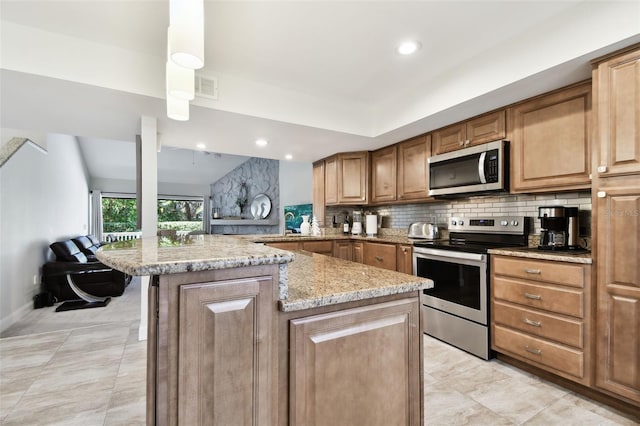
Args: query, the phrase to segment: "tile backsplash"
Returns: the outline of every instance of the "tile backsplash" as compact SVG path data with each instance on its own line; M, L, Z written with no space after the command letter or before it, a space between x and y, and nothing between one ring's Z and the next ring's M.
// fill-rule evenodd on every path
M569 207L578 207L580 211L580 234L584 236L590 236L591 216L591 193L587 191L579 192L535 195L531 194L471 197L463 199L455 199L417 204L395 205L376 207L365 207L364 211L374 211L383 216L382 227L387 228L407 228L414 221L429 221L435 222L443 228L447 227L448 218L452 216L469 217L490 216L528 216L532 218L533 228L529 232L537 235L540 231L540 221L538 217L538 207L546 205L559 205ZM327 207L325 223L330 226L335 214L338 224L342 223L345 213L352 214L353 207Z

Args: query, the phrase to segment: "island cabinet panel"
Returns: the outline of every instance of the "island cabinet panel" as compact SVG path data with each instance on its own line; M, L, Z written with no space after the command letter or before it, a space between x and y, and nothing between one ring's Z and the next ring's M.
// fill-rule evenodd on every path
M413 274L413 270L412 245L401 245L400 243L397 247L397 259L396 263L397 271L411 275Z
M276 398L273 391L276 379L277 353L277 330L274 317L274 279L277 275L277 266L271 268L257 267L265 276L240 276L250 268L165 275L159 278L159 287L150 292L158 297L150 305L150 316L157 312L157 318L149 322L156 329L150 334L149 349L148 381L155 384L155 391L148 402L147 425L175 425L238 424L271 425L277 422Z
M596 217L596 233L597 237L596 250L598 262L597 273L597 349L596 386L628 399L636 404L640 404L640 194L640 175L621 177L608 177L600 180L594 192L593 205Z
M640 45L636 49L601 63L595 68L593 76L595 110L597 117L596 143L594 147L595 165L598 174L603 177L626 174L640 174Z
M592 287L590 283L591 265L563 262L527 259L504 256L491 256L491 309L492 349L496 351L578 383L589 386L592 381Z
M398 144L397 149L398 165L397 188L397 201L422 200L429 199L428 194L428 177L427 160L431 153L431 135L424 135Z
M396 244L389 244L366 242L364 244L364 264L394 271L397 269L396 258Z
M324 225L326 219L325 216L325 165L324 161L320 161L313 164L313 192L312 196L313 214L316 218L321 226Z
M591 186L590 176L590 137L591 83L587 82L524 102L508 109L509 139L511 143L511 193L529 192L548 192L562 190L587 189Z
M372 174L371 178L372 182L371 186L372 190L371 199L372 203L395 201L397 196L397 190L396 186L397 176L397 147L393 145L371 153L371 166Z
M290 384L289 395L290 425L341 426L364 425L372 426L401 425L421 425L421 390L419 314L419 301L415 297L302 318L290 321Z

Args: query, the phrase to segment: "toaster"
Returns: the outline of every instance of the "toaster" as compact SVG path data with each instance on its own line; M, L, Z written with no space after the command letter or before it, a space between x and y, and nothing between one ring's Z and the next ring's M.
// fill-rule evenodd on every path
M439 233L438 226L432 223L424 222L414 222L409 226L408 233L408 238L425 239L434 240L439 238Z

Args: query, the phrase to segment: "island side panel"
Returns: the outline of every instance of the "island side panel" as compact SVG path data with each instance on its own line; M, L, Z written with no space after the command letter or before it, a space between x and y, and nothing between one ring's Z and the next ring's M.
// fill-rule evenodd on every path
M223 380L219 373L226 368L238 372L234 376L244 381L243 385L252 388L251 413L235 413L255 419L255 424L271 425L276 423L275 396L277 331L273 317L277 304L278 265L251 267L165 275L159 277L157 335L154 340L156 349L155 371L148 373L156 375L156 400L148 404L154 411L148 413L147 424L168 425L205 424L212 420L211 416L229 416L233 403L219 405L220 410L213 406L213 396L238 384ZM245 341L242 352L233 357L225 356L225 342ZM238 419L220 418L216 419L232 425ZM247 371L245 359L251 359L249 367L253 371ZM208 377L193 377L196 370L200 374ZM210 379L214 387L206 385ZM218 336L211 336L212 330Z

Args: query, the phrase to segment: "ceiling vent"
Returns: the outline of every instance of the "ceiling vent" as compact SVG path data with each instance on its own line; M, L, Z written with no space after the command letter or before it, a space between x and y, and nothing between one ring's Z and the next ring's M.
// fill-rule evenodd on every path
M218 83L217 78L213 77L207 77L200 75L195 74L195 96L208 99L217 100L218 98Z

